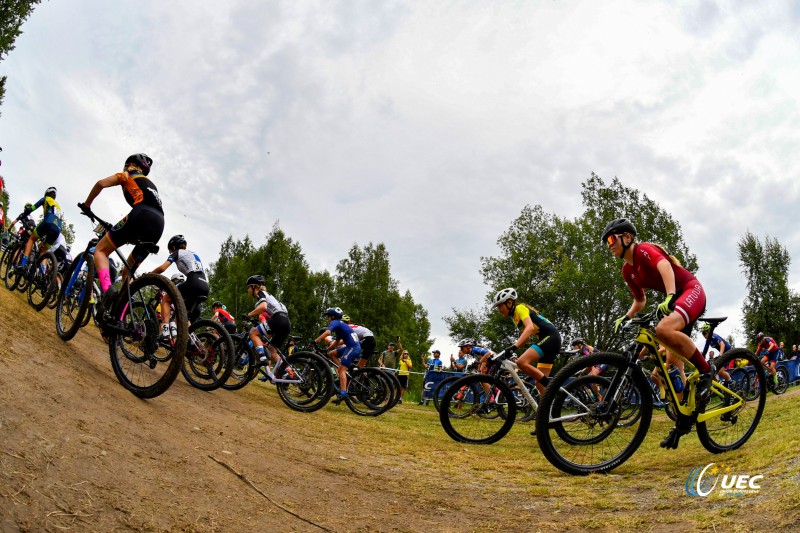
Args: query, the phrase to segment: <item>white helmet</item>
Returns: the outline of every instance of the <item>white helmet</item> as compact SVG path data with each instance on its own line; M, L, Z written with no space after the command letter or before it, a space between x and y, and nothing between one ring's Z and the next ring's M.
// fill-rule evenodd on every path
M518 296L516 290L512 288L505 288L496 293L493 300L493 305L497 306L505 302L509 299L516 300Z
M183 283L186 279L185 275L181 273L176 273L171 277L171 281L175 284Z

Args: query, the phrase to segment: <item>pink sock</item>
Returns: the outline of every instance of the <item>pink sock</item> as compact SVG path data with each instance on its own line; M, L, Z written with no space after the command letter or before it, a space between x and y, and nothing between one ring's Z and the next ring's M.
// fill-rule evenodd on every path
M101 289L103 293L107 292L112 284L110 277L110 271L108 267L104 269L98 269L98 277L100 281Z

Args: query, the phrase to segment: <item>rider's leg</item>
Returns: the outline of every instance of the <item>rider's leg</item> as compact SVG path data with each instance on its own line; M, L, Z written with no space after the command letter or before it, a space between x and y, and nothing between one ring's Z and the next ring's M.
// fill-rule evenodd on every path
M161 302L161 315L162 331L161 333L162 337L168 338L170 335L170 329L169 324L171 316L171 311L172 301L168 294L163 294Z
M24 252L20 260L19 266L23 267L27 265L29 258L34 242L38 239L37 229L34 229L26 243Z
M545 388L540 381L547 376L545 373L534 365L539 359L541 357L540 348L534 345L526 350L517 360L516 363L520 369L536 381L536 385L542 395L544 392Z
M106 234L95 247L94 256L95 266L102 294L105 294L113 283L110 276L108 256L117 248Z

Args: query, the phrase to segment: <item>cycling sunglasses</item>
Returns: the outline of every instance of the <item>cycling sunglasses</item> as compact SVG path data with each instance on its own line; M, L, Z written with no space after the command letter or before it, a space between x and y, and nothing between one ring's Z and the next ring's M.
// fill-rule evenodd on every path
M608 246L610 246L614 244L621 236L622 235L618 235L612 234L607 237L607 242Z

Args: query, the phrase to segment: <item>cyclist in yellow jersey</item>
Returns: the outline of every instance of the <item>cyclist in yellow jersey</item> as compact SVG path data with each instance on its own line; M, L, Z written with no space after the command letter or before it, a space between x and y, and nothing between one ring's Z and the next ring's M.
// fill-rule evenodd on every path
M493 304L503 316L511 316L516 326L522 330L517 340L506 348L507 352L516 353L527 344L530 345L515 362L521 370L536 380L536 384L542 394L544 392L553 364L561 349L561 337L556 327L533 307L523 303L517 303L517 291L512 288L507 288L498 292L493 299Z

